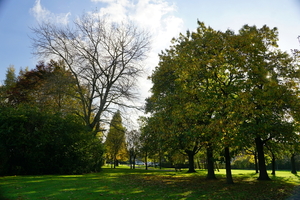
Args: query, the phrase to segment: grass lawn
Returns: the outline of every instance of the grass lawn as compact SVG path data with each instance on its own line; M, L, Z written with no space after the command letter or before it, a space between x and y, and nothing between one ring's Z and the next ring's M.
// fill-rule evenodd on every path
M189 174L184 171L180 172L161 170L149 170L139 169L131 170L126 167L121 167L116 169L104 168L102 172L82 175L55 175L33 176L12 176L0 177L0 183L2 192L6 199L12 200L15 199L77 199L81 200L94 199L138 199L142 200L149 199L179 199L183 200L188 199L235 199L240 200L245 199L284 199L290 195L294 187L300 184L300 177L287 171L277 171L276 176L269 175L273 181L256 181L257 174L249 170L232 170L235 184L231 185L226 184L225 175L225 170L216 171L217 180L205 180L206 171L198 169L197 173Z

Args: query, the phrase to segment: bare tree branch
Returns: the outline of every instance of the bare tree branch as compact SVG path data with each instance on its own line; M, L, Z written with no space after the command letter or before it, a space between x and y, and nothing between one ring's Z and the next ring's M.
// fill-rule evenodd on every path
M138 30L132 23L108 23L105 18L95 17L93 15L85 14L74 22L72 29L70 26L60 27L54 24L46 23L42 23L32 29L34 36L32 40L33 53L38 56L44 58L54 57L64 61L75 78L80 99L83 109L85 123L91 130L95 130L99 128L99 123L105 114L113 108L119 107L132 107L128 102L133 101L136 97L135 91L137 79L143 72L142 62L146 57L149 50L150 42L149 34L147 32Z

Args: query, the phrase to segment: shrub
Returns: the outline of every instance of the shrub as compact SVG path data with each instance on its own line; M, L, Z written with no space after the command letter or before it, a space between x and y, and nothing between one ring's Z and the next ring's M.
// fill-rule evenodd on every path
M73 115L65 115L61 113L50 113L28 106L20 106L16 107L0 107L0 145L1 151L0 156L1 160L0 167L0 174L4 175L21 174L70 174L85 173L100 170L102 161L103 149L101 140L93 136L92 134L85 131L85 127L77 116Z

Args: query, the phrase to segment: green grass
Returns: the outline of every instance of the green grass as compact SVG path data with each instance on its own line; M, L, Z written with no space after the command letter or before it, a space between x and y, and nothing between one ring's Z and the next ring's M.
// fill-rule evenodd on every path
M148 170L140 169L132 170L122 167L116 169L104 168L102 172L98 173L81 175L55 175L33 176L12 176L0 177L0 183L4 196L8 199L77 199L81 200L88 199L138 199L142 200L147 199L182 199L180 200L190 199L284 199L290 195L295 185L299 185L300 177L289 172L285 171L277 171L276 176L269 175L273 181L256 181L257 175L254 171L246 170L232 170L235 184L231 185L226 184L225 175L225 170L216 173L218 180L205 180L206 171L200 170L193 174L182 172L155 170Z

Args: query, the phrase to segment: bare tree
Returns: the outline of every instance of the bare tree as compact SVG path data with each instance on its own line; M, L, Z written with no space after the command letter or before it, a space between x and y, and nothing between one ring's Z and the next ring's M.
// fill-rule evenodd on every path
M137 96L135 91L136 87L137 79L143 72L142 62L145 58L150 46L150 39L147 32L138 30L138 28L131 23L115 23L109 22L107 18L102 18L94 14L85 14L76 20L72 26L60 26L47 22L41 23L36 27L32 28L33 34L32 41L33 53L42 58L51 58L55 57L64 61L76 80L78 93L80 94L80 100L84 114L82 116L89 129L97 131L100 129L100 123L104 121L106 114L113 112L113 109L123 107L134 107L132 103Z
M135 169L135 163L136 157L138 153L141 146L140 145L140 136L141 138L140 132L139 132L136 130L126 131L127 147L127 149L129 153L129 157L130 167L131 169Z

